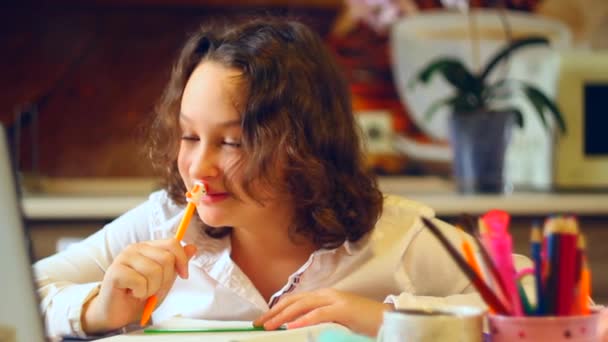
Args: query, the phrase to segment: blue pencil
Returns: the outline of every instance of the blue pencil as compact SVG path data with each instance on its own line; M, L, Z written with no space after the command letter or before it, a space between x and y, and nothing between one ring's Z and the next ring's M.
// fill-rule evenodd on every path
M543 306L545 315L553 315L557 314L558 287L560 276L559 260L560 228L560 218L550 218L545 224L545 232L544 232L547 248L547 255L546 257L549 268L544 289L544 301Z
M542 259L541 252L542 234L540 228L536 225L532 228L531 237L531 254L534 264L534 271L536 290L536 307L535 314L538 316L543 315L545 311L544 304L544 299L542 273Z

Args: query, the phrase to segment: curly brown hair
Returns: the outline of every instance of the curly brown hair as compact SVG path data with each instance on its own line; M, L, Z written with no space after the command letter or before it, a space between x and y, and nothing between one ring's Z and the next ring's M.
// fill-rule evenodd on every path
M178 172L177 163L180 136L179 119L179 107L184 87L194 69L205 59L242 71L242 83L245 88L242 117L242 147L246 157L242 164L244 177L238 181L251 198L259 198L250 184L260 184L289 195L293 201L295 210L294 224L289 233L307 237L319 248L335 248L346 240L357 241L372 230L382 210L383 197L377 186L375 178L365 165L359 130L351 109L351 100L346 81L318 35L302 23L282 18L259 18L230 25L204 25L188 39L172 71L171 78L157 107L150 131L149 156L164 174L165 187L171 199L180 205L185 203L185 186ZM211 237L221 237L229 234L230 228L204 228Z

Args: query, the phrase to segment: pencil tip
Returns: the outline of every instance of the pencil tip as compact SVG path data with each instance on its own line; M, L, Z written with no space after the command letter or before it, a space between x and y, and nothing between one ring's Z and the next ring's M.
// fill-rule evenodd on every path
M147 299L142 315L140 322L140 326L143 327L148 324L148 322L156 306L158 299L157 295L152 295Z

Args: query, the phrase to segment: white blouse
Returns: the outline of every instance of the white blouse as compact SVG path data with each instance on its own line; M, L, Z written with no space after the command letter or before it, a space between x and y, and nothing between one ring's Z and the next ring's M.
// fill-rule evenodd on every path
M311 254L307 262L288 278L284 286L266 302L248 278L230 258L230 238L212 239L196 227L189 227L183 241L197 246L197 253L189 263L189 278L185 280L178 277L164 301L153 313L152 320L158 322L177 315L184 317L217 320L253 320L277 302L283 295L329 287L349 292L402 307L454 304L485 306L472 286L436 239L421 223L419 216L434 217L434 212L431 208L400 197L386 195L382 215L371 234L355 243L347 242L333 250L321 249ZM81 327L81 312L83 304L97 292L105 272L115 258L126 246L136 242L173 237L185 209L171 201L165 191L159 191L150 195L147 201L118 218L93 235L62 252L39 261L34 266L48 336L85 335ZM436 218L435 222L449 239L458 245L461 238L460 232ZM532 265L526 257L514 255L516 269ZM532 286L526 284L526 289L531 290Z

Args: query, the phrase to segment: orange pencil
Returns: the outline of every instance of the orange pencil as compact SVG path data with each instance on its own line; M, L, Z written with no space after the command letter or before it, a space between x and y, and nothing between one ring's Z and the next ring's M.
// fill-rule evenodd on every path
M581 274L580 287L580 297L578 298L579 302L580 310L580 314L585 315L589 315L590 313L589 299L591 295L591 274L585 259Z
M207 192L206 185L200 182L196 182L191 190L185 194L188 202L185 213L181 220L175 235L175 240L181 241L184 236L197 204L202 196L204 196ZM147 300L142 315L140 326L145 326L149 320L156 306L158 299L156 295L152 295Z
M461 233L462 240L461 245L461 252L465 257L466 262L481 279L484 279L483 273L480 266L475 257L473 249L471 245L468 240L467 240L463 230L459 227L457 226L458 229L460 229ZM496 313L493 307L489 307L489 311L492 313Z
M461 247L461 251L464 255L467 262L478 275L483 278L482 272L480 267L475 257L473 249L471 245L468 240L467 240L463 230L459 226L458 228L460 229L462 238Z

